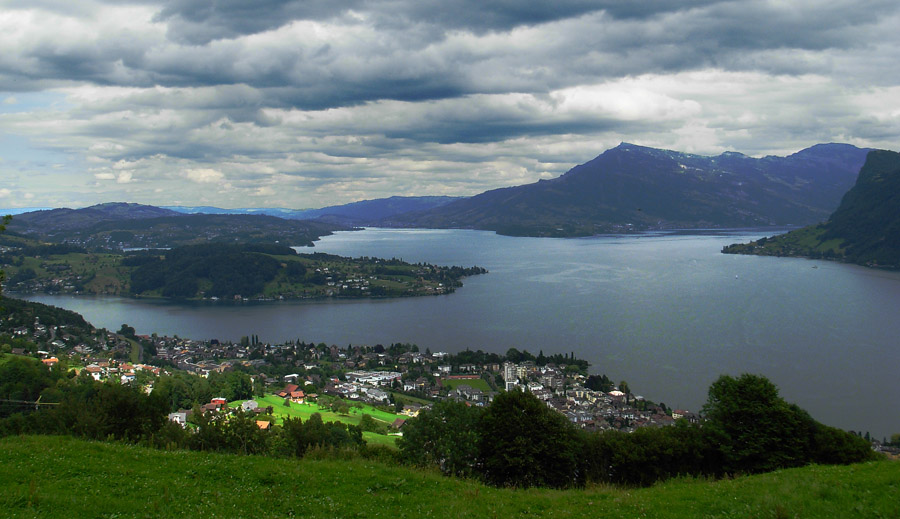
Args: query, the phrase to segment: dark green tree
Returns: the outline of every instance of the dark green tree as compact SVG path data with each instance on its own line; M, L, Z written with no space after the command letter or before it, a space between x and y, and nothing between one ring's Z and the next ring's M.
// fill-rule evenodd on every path
M497 396L481 417L478 424L479 456L483 477L487 483L498 486L528 487L537 486L558 488L583 485L585 479L579 467L579 458L583 443L573 425L561 414L549 408L532 394L517 389Z
M195 401L192 394L191 388L183 376L161 376L155 383L153 387L153 393L158 395L167 405L170 412L174 412L180 409L189 409Z
M476 472L478 457L478 436L477 425L482 411L478 408L467 406L463 403L446 400L436 403L431 410L422 410L417 417L406 422L403 429L403 435L397 442L401 452L401 459L416 466L437 466L445 475L470 476Z
M224 434L225 450L242 454L258 454L265 453L268 449L267 445L268 433L260 429L254 416L245 413L239 408L236 413L229 417L224 424Z
M132 327L126 324L122 324L118 332L117 333L123 336L130 338L134 338L136 333L135 328Z
M226 397L229 401L236 400L244 400L253 398L253 385L251 377L246 373L235 371L227 373L226 380Z
M818 424L814 432L812 444L812 462L823 464L848 464L878 458L878 456L872 449L869 441L836 428Z
M639 428L632 433L613 430L592 434L586 434L586 447L583 452L584 462L587 480L593 482L645 486L679 475L712 475L716 473L719 463L716 451L705 437L705 429L680 420L672 427L655 428L651 427Z
M784 401L779 395L777 387L763 376L743 373L740 377L722 376L709 387L708 400L702 409L707 421L705 426L709 429L718 445L723 459L723 469L729 473L755 473L806 464L810 458L810 436L816 424L804 411Z
M32 358L15 356L0 364L0 399L5 400L0 407L0 418L22 410L22 405L15 402L34 402L41 396L43 391L55 384L61 377L59 373L49 369L38 361Z

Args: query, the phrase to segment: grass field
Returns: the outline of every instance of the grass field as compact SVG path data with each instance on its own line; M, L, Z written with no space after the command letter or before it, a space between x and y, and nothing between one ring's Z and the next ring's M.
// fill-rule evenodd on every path
M433 401L421 398L418 398L394 391L390 392L396 401L400 401L404 404L408 404L415 403L421 405L429 405L433 404Z
M370 414L373 418L389 425L394 422L399 415L385 412L366 404L361 408L351 407L349 415L341 415L320 407L316 403L304 404L291 403L289 407L284 406L284 399L273 394L269 394L264 397L255 399L261 407L272 406L274 422L280 425L285 417L298 417L305 422L313 413L319 413L325 422L339 422L354 425L358 425L364 414ZM368 443L394 446L397 437L368 433L364 433L364 437ZM229 407L238 407L242 401L229 402Z
M448 388L452 390L461 385L467 385L475 389L478 389L482 391L487 392L492 390L486 381L480 378L478 379L450 379L442 380L441 383L443 387Z
M123 445L83 441L65 437L11 437L0 440L0 485L0 511L7 518L96 518L219 517L240 518L273 517L336 518L491 518L495 517L610 518L831 518L900 516L900 463L884 461L851 466L810 467L721 481L678 479L643 490L600 487L568 491L495 489L474 481L445 478L431 471L420 471L363 459L339 460L289 460L180 451L168 452Z

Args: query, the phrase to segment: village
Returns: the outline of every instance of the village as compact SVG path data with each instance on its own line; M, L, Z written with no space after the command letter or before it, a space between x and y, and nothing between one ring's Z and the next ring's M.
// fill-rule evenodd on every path
M571 364L557 354L550 362L541 352L536 358L526 352L511 351L514 357L468 350L455 354L419 350L416 345L402 344L340 347L333 345L293 342L270 344L260 342L256 336L243 337L239 342L213 340L201 341L184 338L153 335L122 335L134 332L124 324L119 334L99 329L88 335L70 333L68 326L44 326L38 316L33 322L9 328L14 316L9 316L4 324L4 332L37 345L40 349L32 353L20 348L11 349L10 353L38 355L50 366L63 357L69 366L84 371L94 379L140 384L151 391L156 377L180 371L202 377L236 371L247 374L259 391L307 400L322 395L378 406L394 406L398 413L411 417L434 401L450 399L476 406L487 406L500 391L520 388L533 394L551 408L563 414L578 427L589 430L633 430L639 427L672 425L678 417L698 422L698 414L652 402L610 382L608 378L587 374L585 361L571 357ZM221 409L213 402L196 402L207 409Z

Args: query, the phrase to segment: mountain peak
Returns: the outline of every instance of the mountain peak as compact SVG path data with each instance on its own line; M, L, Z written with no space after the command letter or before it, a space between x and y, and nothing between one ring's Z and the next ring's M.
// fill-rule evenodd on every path
M866 151L849 145L834 153L773 159L758 159L735 152L727 152L715 157L696 155L622 142L617 146L549 181L494 190L415 215L403 223L427 227L458 227L494 230L504 234L522 234L540 236L568 236L667 228L754 227L774 225L795 225L822 221L837 207L843 194L851 187L865 158Z
M617 146L607 151L614 151L612 150L621 151L643 151L654 150L654 148L650 148L648 147L622 141L618 146Z

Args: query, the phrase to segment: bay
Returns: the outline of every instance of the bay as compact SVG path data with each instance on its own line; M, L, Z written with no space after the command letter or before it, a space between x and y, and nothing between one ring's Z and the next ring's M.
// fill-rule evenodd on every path
M534 353L571 352L591 362L593 372L604 373L650 399L677 408L700 410L709 384L722 374L759 373L776 382L785 398L808 410L817 420L845 429L869 431L878 439L900 431L900 380L897 376L900 296L900 274L835 263L798 259L724 255L719 252L724 245L756 239L770 232L749 231L700 235L664 234L562 239L505 237L482 231L370 229L324 237L312 250L348 256L398 257L407 261L486 267L490 273L465 279L464 287L447 296L394 299L232 304L176 303L109 297L32 295L26 298L78 311L97 326L115 329L127 322L140 333L155 333L202 339L234 339L253 334L270 343L296 339L342 345L408 342L436 351L458 351L468 348L502 353L512 347Z

